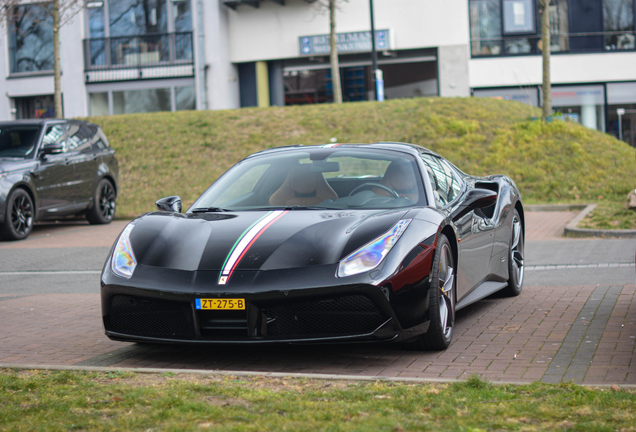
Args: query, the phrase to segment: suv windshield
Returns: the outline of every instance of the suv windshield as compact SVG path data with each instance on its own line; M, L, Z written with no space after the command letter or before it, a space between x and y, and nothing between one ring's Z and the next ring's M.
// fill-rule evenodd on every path
M405 153L347 146L333 148L317 147L283 151L277 154L251 157L235 165L207 190L192 206L192 211L255 210L276 208L375 209L400 208L426 204L421 176L414 158Z
M34 152L41 130L41 126L4 126L0 128L0 158L6 157L23 158L30 156Z

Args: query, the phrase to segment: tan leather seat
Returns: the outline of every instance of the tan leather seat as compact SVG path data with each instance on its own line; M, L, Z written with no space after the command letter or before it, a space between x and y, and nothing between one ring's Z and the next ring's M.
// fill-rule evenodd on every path
M269 205L284 206L302 205L301 206L318 204L328 199L337 199L338 197L335 191L328 185L321 172L311 172L308 163L294 168L288 175L282 186L270 196Z
M411 164L405 161L394 161L388 166L386 171L380 184L384 185L392 189L402 197L405 197L414 202L418 201L419 197L416 179ZM378 195L387 196L391 196L388 192L379 188L374 188L373 192Z

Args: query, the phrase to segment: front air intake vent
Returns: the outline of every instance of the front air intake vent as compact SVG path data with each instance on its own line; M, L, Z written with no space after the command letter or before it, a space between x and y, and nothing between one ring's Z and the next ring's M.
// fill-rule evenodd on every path
M140 336L163 338L193 339L196 337L192 310L189 303L141 298L124 295L116 295L111 298L109 314L105 322L107 330L119 333Z
M289 304L270 308L267 312L269 320L268 335L283 337L305 337L316 336L321 337L368 334L376 330L386 320L375 305L367 297L360 295L352 295L343 297L324 300Z

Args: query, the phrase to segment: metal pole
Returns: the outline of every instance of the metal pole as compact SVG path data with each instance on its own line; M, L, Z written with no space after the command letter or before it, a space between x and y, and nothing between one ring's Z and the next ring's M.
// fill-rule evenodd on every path
M617 110L619 129L619 140L623 140L622 121L622 117L626 112L627 111L623 108L618 108Z
M376 75L378 67L377 66L377 55L375 37L374 11L373 0L369 0L370 8L371 33L372 49L372 57L373 79L375 91L375 100L378 100L377 87L376 83L377 79Z

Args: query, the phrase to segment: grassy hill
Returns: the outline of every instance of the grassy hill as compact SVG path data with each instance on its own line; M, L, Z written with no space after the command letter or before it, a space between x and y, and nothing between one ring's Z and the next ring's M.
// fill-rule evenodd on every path
M90 118L94 122L101 125L119 156L121 171L121 189L118 216L134 216L154 209L154 201L161 196L178 194L187 206L230 166L249 154L265 148L295 144L324 144L335 138L339 142L362 143L380 141L399 141L422 145L446 157L467 173L478 175L505 173L515 180L526 203L553 203L600 202L601 211L617 214L619 227L636 227L634 212L620 211L629 190L636 187L636 149L607 135L569 122L556 121L549 123L530 120L539 112L521 103L481 98L420 98L387 101L382 103L371 102L278 108L140 114Z

